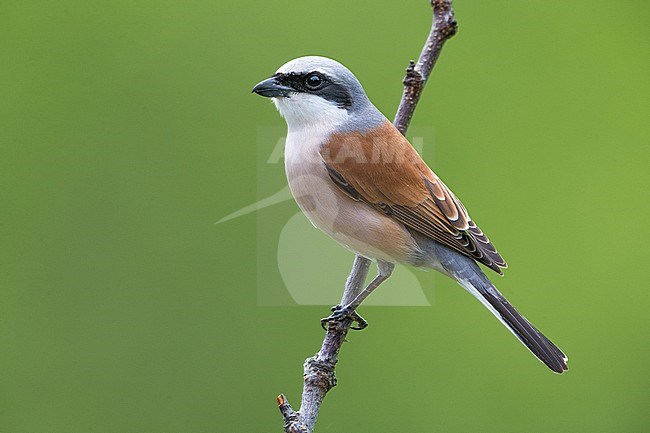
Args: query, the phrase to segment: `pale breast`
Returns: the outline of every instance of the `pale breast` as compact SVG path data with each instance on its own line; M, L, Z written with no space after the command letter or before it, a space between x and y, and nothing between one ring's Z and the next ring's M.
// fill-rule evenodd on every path
M285 150L285 169L291 191L300 208L313 225L327 234L349 249L364 256L394 262L406 262L417 248L413 239L404 226L387 217L369 205L352 199L343 193L331 180L319 152L321 143L325 142L326 136L311 130L309 134L290 132L287 138Z

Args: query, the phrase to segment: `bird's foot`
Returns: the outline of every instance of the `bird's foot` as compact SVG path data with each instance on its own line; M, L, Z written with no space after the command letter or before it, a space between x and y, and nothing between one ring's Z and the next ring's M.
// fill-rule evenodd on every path
M368 322L362 317L349 305L345 306L338 305L331 307L332 314L325 318L321 319L321 325L325 331L331 323L339 323L343 320L348 318L352 320L352 325L349 329L358 330L362 330L368 326ZM355 322L357 326L353 326Z

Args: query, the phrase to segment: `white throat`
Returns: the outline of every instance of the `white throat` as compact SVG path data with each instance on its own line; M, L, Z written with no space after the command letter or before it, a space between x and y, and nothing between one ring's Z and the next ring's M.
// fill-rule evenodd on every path
M302 176L323 168L322 159L319 153L322 146L332 134L339 130L341 125L349 116L347 110L338 108L335 104L315 95L296 93L287 98L272 98L280 113L285 119L288 126L288 130L284 153L285 159L285 169L291 185L291 179Z
M304 129L325 130L333 131L349 117L347 110L338 107L333 103L318 96L305 93L294 93L286 98L273 98L273 101L281 115L285 118L288 126L289 133Z

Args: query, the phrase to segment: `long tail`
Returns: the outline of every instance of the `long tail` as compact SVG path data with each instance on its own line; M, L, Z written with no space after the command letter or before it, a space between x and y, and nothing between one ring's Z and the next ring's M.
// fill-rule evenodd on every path
M455 251L432 240L416 233L412 233L422 251L422 261L425 266L435 268L452 277L481 302L524 344L535 356L553 371L560 374L567 370L567 356L517 311L489 280L479 267L475 261Z
M567 364L568 358L559 348L546 337L512 306L508 301L489 281L487 277L483 276L487 283L472 278L471 280L458 278L458 282L488 308L522 343L541 361L556 373L561 374L568 369Z

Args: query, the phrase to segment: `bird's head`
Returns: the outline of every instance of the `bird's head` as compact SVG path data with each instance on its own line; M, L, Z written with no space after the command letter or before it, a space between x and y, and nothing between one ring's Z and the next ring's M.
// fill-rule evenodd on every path
M353 114L367 108L371 105L360 83L351 71L341 64L331 59L317 56L307 56L292 60L280 67L274 75L256 85L252 91L262 96L271 98L291 129L312 126L323 124L333 124L340 123Z

